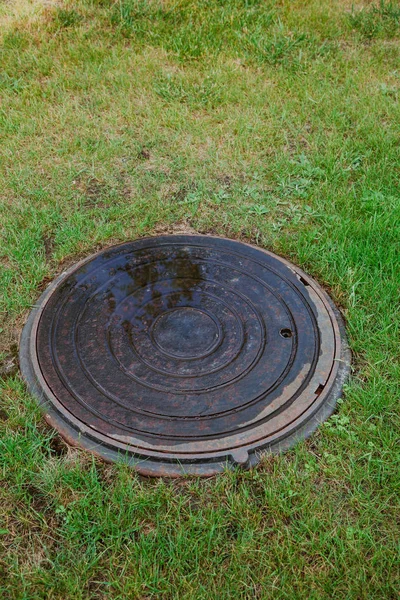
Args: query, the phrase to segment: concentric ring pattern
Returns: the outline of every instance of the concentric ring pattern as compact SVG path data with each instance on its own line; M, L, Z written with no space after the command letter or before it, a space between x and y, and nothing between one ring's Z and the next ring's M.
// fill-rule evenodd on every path
M230 240L205 236L165 236L140 240L108 249L78 264L52 285L33 312L24 331L21 347L22 369L32 391L41 397L49 420L68 440L88 448L109 459L125 458L144 473L177 475L182 472L209 474L233 464L251 465L258 460L258 451L264 448L280 449L314 429L316 418L337 384L341 361L345 363L337 316L329 301L317 284L283 259L254 247Z

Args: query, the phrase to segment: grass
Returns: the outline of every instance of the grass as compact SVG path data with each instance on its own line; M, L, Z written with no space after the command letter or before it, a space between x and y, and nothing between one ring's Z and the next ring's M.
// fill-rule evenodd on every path
M0 174L1 401L0 410L0 597L6 599L254 599L396 599L399 587L399 419L400 145L400 81L399 4L392 2L353 4L348 1L166 0L17 0L0 6L0 148L2 168ZM267 457L259 468L206 480L159 481L142 479L123 467L106 465L68 447L44 424L17 371L15 353L23 319L47 282L68 263L108 244L181 228L251 241L289 258L318 279L344 311L354 360L352 378L335 415L310 439L283 456Z

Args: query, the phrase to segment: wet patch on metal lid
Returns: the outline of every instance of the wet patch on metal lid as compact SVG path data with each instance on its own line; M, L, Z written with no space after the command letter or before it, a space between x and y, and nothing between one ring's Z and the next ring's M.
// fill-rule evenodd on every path
M262 451L280 451L307 436L332 412L349 368L349 354L340 315L322 289L309 277L282 258L258 248L228 239L193 235L174 235L143 239L110 248L80 262L50 285L29 317L21 339L21 369L31 391L39 399L48 420L71 443L85 448L109 460L127 460L142 474L174 476L186 473L210 475L232 466L248 467L258 462Z

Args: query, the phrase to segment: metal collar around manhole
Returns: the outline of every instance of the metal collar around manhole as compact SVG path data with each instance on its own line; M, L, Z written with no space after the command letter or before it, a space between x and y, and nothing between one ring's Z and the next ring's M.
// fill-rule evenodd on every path
M341 316L318 284L296 267L270 252L228 239L191 235L179 235L142 239L107 249L81 262L55 280L44 293L29 318L21 339L21 368L31 392L38 398L50 423L69 441L110 460L125 459L143 474L175 476L185 473L211 475L233 465L248 467L258 462L261 451L281 451L310 434L333 410L349 368L349 356Z

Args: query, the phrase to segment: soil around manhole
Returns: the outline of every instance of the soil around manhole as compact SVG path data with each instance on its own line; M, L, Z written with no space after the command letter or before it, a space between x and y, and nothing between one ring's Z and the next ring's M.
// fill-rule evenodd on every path
M282 451L307 436L333 411L351 363L341 316L319 285L295 266L265 250L233 240L201 235L167 235L142 239L109 248L74 265L49 286L30 315L21 337L20 360L23 376L45 412L46 419L69 443L82 447L110 461L126 460L142 474L172 476L191 474L207 476L238 465L247 468L257 463L263 451Z

